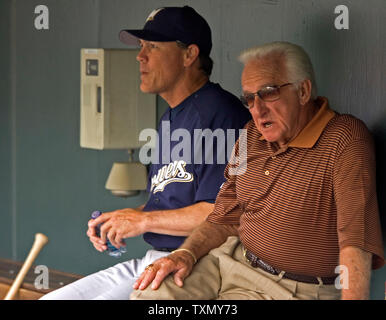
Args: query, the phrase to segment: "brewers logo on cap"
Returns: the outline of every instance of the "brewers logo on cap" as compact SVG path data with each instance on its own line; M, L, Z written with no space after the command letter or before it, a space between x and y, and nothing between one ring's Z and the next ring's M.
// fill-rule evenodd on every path
M146 22L154 20L155 15L159 12L165 8L159 8L154 10L150 13L150 14L146 20Z

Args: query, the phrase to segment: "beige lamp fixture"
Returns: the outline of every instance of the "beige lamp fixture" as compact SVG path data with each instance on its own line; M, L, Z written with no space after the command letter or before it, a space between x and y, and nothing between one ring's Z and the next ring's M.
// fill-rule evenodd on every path
M106 182L105 188L111 191L112 194L116 196L123 197L135 196L135 195L139 194L140 190L146 190L147 180L147 174L146 167L142 163L138 162L133 162L133 150L129 150L129 162L115 162L113 165L108 178Z

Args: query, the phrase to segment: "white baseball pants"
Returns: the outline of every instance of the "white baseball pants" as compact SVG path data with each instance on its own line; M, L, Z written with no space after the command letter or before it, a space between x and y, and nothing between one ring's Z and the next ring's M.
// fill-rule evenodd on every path
M143 258L139 259L132 259L122 263L117 264L109 268L90 275L49 293L41 297L40 300L128 300L133 290L132 286L137 279L148 265L154 261L169 254L169 252L149 250Z

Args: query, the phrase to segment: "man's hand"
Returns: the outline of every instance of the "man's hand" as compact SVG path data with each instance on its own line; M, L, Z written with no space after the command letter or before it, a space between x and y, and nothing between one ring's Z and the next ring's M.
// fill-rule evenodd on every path
M176 251L166 257L157 260L147 267L133 286L133 288L143 290L152 282L151 288L154 290L158 289L164 278L171 273L174 273L174 281L178 287L182 287L184 279L191 273L195 262L193 256L187 251ZM208 253L211 249L219 247L230 236L238 235L237 229L239 225L226 225L216 224L206 221L200 224L185 241L182 245L182 248L187 249L192 252L196 259L199 259Z
M101 239L97 236L96 229L96 227L91 227L90 224L95 220L91 219L88 223L88 228L87 233L86 233L96 250L97 250L100 252L107 250L107 245L101 243Z
M158 289L158 288L166 276L167 276L171 273L174 273L174 280L177 286L182 287L184 279L191 273L194 263L193 257L187 252L180 251L171 254L166 257L161 258L157 260L147 267L136 282L134 283L133 288L143 290L148 287L151 282L152 284L151 288L154 290Z
M125 238L138 236L146 232L146 225L148 214L140 210L128 208L104 213L99 217L88 222L88 229L87 234L96 249L101 252L107 249L106 242L107 238L110 240L111 244L117 248L119 248L124 245L123 240ZM100 238L97 237L95 229L99 224L102 224L100 228Z

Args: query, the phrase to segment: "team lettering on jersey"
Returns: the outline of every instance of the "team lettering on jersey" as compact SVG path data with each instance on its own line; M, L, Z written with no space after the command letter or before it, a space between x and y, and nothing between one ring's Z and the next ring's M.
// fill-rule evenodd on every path
M180 161L175 161L168 164L159 169L157 174L154 175L151 180L151 187L150 192L153 192L153 194L163 191L166 185L170 183L179 182L189 182L193 181L193 175L185 170L186 162L182 160L178 160Z

